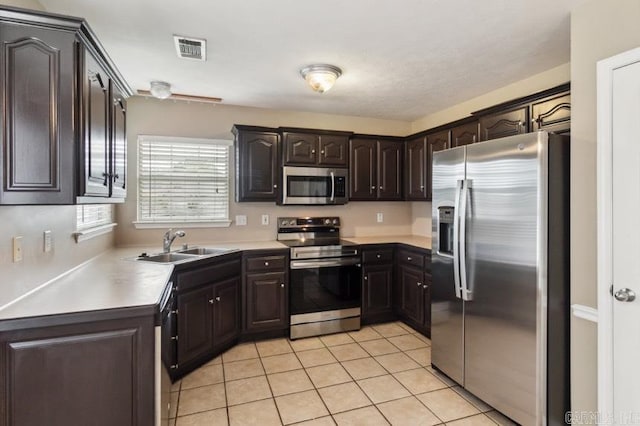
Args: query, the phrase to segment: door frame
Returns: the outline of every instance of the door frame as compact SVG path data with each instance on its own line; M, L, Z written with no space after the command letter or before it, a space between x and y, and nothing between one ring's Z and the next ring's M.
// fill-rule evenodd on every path
M613 72L617 69L640 61L640 48L636 48L597 62L597 227L597 290L598 324L597 353L598 357L597 380L597 396L599 417L605 419L614 414L613 351L613 298L610 291L613 281L612 243L613 237L612 211L613 207L612 190L613 155L612 124L613 90Z

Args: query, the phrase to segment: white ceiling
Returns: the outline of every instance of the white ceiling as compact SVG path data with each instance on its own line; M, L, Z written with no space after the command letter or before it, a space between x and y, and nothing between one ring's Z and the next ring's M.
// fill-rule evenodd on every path
M85 17L128 82L135 89L148 89L151 79L170 82L175 93L223 98L226 104L394 119L410 121L559 65L569 61L570 11L585 0L208 0L39 0L47 11ZM324 94L313 93L298 73L300 68L311 63L330 63L342 68L343 74L332 90ZM173 42L173 34L205 38L208 42L206 63L177 59Z

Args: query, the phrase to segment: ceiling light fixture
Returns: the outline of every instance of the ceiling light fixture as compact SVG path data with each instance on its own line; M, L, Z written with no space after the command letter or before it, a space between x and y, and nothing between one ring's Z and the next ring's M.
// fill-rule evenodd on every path
M171 86L169 83L161 81L151 81L150 86L150 91L151 95L159 99L165 99L171 96L172 92L171 91Z
M327 64L315 64L304 67L300 70L300 74L304 78L314 91L321 93L323 93L331 89L338 77L340 77L342 73L341 69L335 66Z

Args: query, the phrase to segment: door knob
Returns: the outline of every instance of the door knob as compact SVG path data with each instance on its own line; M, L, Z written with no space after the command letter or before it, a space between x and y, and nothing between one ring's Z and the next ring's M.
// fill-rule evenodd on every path
M636 296L635 292L632 290L627 288L623 288L615 292L614 296L618 301L625 302L631 302L635 300Z

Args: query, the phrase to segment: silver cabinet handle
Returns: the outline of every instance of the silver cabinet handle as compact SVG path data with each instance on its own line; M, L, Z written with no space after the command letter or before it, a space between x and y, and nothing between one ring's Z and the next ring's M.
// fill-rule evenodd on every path
M614 296L618 301L625 302L631 302L635 300L636 299L636 295L634 291L630 289L626 288L624 288L615 292Z
M280 285L281 288L284 288L285 286L284 282L283 284L282 282Z
M220 302L221 298L219 296L214 299L218 302Z
M412 257L408 256L410 257L407 257L407 261L412 261Z
M428 285L426 283L424 286L423 284L423 289L428 289Z
M372 186L371 189L374 190L377 188L374 186Z
M209 302L211 304L215 303L214 302L214 300L213 299L209 299L208 303Z
M364 280L368 280L368 277L366 276L365 275Z
M421 282L417 282L417 286L422 286L422 283Z
M267 261L265 261L264 264L265 266L269 266L269 262Z
M277 188L278 186L279 185L275 184L274 183L273 188Z
M315 149L312 149L311 153L314 154L316 153Z
M321 154L325 154L325 151L323 150L321 150Z
M380 256L382 255L378 254L376 255L377 259L380 259L382 257Z
M379 189L382 190L383 190L383 186L379 186Z

